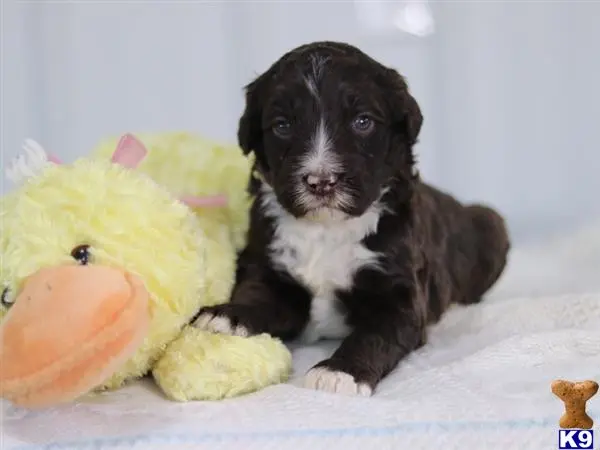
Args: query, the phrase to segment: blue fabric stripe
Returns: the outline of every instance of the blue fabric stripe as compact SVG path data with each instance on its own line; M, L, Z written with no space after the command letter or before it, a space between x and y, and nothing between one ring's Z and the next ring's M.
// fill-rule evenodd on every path
M101 437L69 442L58 442L41 445L25 445L12 448L16 450L68 450L109 448L114 447L158 443L181 444L201 444L229 440L270 440L315 437L333 437L350 436L365 437L388 436L404 433L416 433L425 431L446 432L465 431L482 432L498 430L530 429L535 428L549 428L558 429L558 420L560 416L555 416L537 419L498 421L468 421L406 422L390 427L371 428L365 427L318 429L297 429L257 432L253 432L191 433L155 433L140 435L112 437ZM599 416L590 411L591 416Z

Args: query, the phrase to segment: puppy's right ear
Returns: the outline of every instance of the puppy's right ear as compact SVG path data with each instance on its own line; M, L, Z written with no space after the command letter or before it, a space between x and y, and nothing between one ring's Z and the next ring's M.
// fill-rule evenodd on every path
M237 137L239 146L245 155L253 152L255 157L252 169L253 175L249 178L248 190L251 195L257 195L261 184L261 179L268 177L268 167L263 150L263 129L262 124L263 100L265 97L264 86L266 74L263 74L245 87L245 109L239 121Z
M245 87L245 109L239 121L237 139L238 137L238 144L246 155L253 151L256 153L261 148L263 134L262 125L262 106L261 97L259 93L260 82L262 77L260 77Z

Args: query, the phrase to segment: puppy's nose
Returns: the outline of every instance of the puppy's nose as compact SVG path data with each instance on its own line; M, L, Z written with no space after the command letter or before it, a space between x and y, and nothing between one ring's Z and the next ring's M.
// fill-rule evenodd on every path
M337 175L331 174L310 174L304 177L304 182L311 193L318 195L325 195L329 193L333 190L339 179Z

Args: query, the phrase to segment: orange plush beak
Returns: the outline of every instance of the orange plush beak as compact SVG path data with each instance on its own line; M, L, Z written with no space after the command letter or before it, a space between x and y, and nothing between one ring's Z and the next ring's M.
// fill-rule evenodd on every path
M0 396L24 407L42 407L73 400L100 384L119 368L136 350L146 335L149 322L148 293L140 279L133 275L114 268L91 266L59 266L40 270L27 278L21 292L0 326Z

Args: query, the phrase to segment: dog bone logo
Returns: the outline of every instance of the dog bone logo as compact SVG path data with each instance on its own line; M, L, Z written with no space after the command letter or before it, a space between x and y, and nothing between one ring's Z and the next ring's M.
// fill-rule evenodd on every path
M594 423L592 419L586 412L586 402L597 393L599 386L597 382L590 380L579 382L573 382L562 380L555 380L551 386L552 392L565 403L565 412L560 419L559 426L564 429L591 429Z

